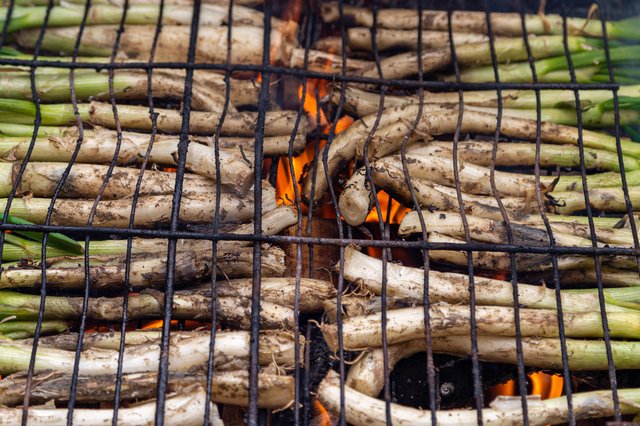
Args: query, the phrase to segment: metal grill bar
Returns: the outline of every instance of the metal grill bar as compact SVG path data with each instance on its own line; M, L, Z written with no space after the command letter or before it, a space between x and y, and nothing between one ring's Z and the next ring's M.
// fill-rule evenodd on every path
M128 237L125 259L125 281L122 293L123 301L123 309L122 320L120 326L120 339L118 351L118 363L117 367L115 389L113 402L114 406L112 422L113 426L117 426L118 415L120 404L120 399L122 384L122 374L126 332L128 320L129 293L133 290L130 284L132 249L133 241L133 237ZM153 85L152 80L153 70L152 68L147 71L147 83L148 89L147 103L149 106L149 115L152 123L149 144L145 152L143 160L140 167L140 173L137 180L132 203L132 207L128 225L128 229L134 229L134 221L138 199L143 178L155 140L157 132L157 115L154 111L153 92ZM162 25L162 21L164 14L164 0L160 1L158 18L149 57L149 63L152 64L154 59L158 41ZM117 131L120 138L121 138L121 131ZM216 310L212 310L214 318ZM213 347L211 350L211 356L213 356Z
M42 331L42 325L46 293L46 271L44 263L42 269L42 283L40 291L40 300L39 313L34 334L34 342L29 364L25 389L25 393L23 401L22 426L26 426L26 420L28 413L33 373L34 371L38 339ZM38 129L42 121L40 106L40 101L35 86L35 75L36 67L30 67L30 78L32 97L34 101L36 112L34 122L34 130L27 153L25 164L18 172L18 182L20 182L26 166L26 162L30 158L36 139ZM49 18L52 5L48 4L43 26L38 37L38 41L34 50L34 59L37 59L39 52L39 47L44 36L45 28ZM17 190L17 185L14 185L9 195L2 220L2 225L7 222L10 207ZM45 231L43 235L42 257L46 259L46 250L48 235ZM5 232L3 228L0 238L0 245L3 249L5 241ZM3 29L2 42L6 35L7 25L3 25ZM13 4L12 2L6 16L11 16ZM8 24L9 18L4 23Z
M474 398L478 425L483 423L482 409L484 405L482 390L482 379L480 369L478 354L478 341L476 311L475 286L473 258L474 252L467 247L472 242L464 206L460 184L458 161L458 145L461 132L464 109L464 93L462 89L458 89L458 103L457 122L453 138L453 145L452 156L456 195L458 206L462 221L466 246L467 267L469 279L469 295L471 354ZM457 83L461 82L460 70L458 62L455 43L453 41L452 19L453 7L450 2L447 13L449 41L453 66Z
M563 365L563 378L569 414L568 421L571 426L575 425L575 417L573 411L571 376L566 341L566 336L564 324L564 316L562 302L558 261L558 256L554 253L551 258L554 285L556 300L556 307L558 314L558 326L561 345L561 354ZM552 228L545 210L543 206L540 182L540 165L541 135L541 117L542 111L540 90L536 89L534 93L536 98L536 134L535 141L536 147L534 171L536 182L536 199L541 217L549 240L549 247L554 248L557 246ZM521 3L521 25L523 37L532 74L532 81L538 84L538 79L537 72L529 41L525 18L524 6ZM519 340L517 343L518 355L520 358L522 349L522 344ZM522 383L519 390L523 395ZM518 367L520 372L520 364Z
M601 314L610 383L612 392L614 407L614 412L616 421L620 421L621 417L617 387L617 381L611 346L611 340L606 311L600 259L600 255L594 255L599 304ZM578 143L580 158L580 167L586 210L590 233L590 238L594 247L597 247L597 239L592 209L589 201L589 197L586 174L582 121L582 114L579 90L574 90L577 117ZM565 50L571 82L576 83L576 78L575 70L567 42L568 31L567 28L566 4L563 2L561 6L561 14L563 21L563 42ZM618 150L619 161L622 161L621 152Z
M517 266L515 253L509 253L511 279L513 296L514 315L516 338L516 346L518 377L518 386L520 393L524 424L525 426L529 426L529 421L527 397L527 386L524 362L522 351L522 335L520 321ZM513 244L513 233L511 224L508 215L496 186L495 179L495 165L497 161L497 154L498 142L500 137L503 112L503 102L501 89L497 89L497 119L496 129L493 140L492 157L492 161L490 167L490 180L492 192L498 205L507 234L507 240L509 244ZM489 41L492 65L496 82L500 83L497 58L495 48L495 40L492 29L490 13L491 8L488 0L485 4L485 19ZM526 32L523 32L525 41L528 38ZM528 51L529 60L533 62L533 59ZM450 32L450 39L452 44L453 37ZM539 186L536 186L536 191L539 191Z
M253 280L251 304L250 376L249 381L249 405L248 424L257 424L258 419L258 335L260 327L259 320L260 307L261 253L261 244L256 241L253 245ZM262 164L263 156L263 147L265 119L269 96L269 83L271 75L269 72L262 72L262 83L259 102L259 110L256 127L256 133L254 149L255 160L254 187L254 200L255 205L254 216L254 235L262 236L262 188L261 184L262 178L260 169L257 165ZM265 0L264 23L263 66L268 67L271 61L270 57L271 1ZM229 25L230 29L232 25L230 21Z
M172 238L168 239L166 285L164 291L164 313L160 351L160 359L158 377L157 397L155 419L156 425L160 426L164 425L164 415L169 369L169 344L175 274L176 249L177 239ZM186 159L189 141L189 125L191 106L193 74L195 70L189 69L186 72L183 102L183 117L178 148L178 155L175 188L172 205L170 230L175 232L178 228L178 223ZM187 64L193 64L195 60L201 2L200 0L195 0L194 3L187 59Z

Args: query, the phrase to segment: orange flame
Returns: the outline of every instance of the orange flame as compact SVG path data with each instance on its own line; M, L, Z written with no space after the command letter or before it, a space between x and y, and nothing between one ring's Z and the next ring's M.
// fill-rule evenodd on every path
M556 398L562 395L564 381L562 376L558 375L551 375L540 372L536 372L529 375L532 385L531 395L540 395L542 399Z
M184 323L184 330L193 330L206 328L207 329L211 329L211 324L209 323L189 320L185 320ZM148 322L141 327L142 330L158 329L162 328L164 323L163 320L153 320ZM171 323L172 328L178 326L178 320L172 320Z
M541 399L550 399L560 397L563 391L564 380L562 376L554 374L553 375L540 372L536 372L528 375L531 385L530 395L540 395ZM509 380L508 382L492 387L492 393L494 397L499 395L512 396L517 395L516 380Z
M313 162L316 149L316 145L312 143L307 145L303 152L292 159L294 171L294 176L292 176L288 158L281 158L278 165L276 191L279 204L294 204L295 200L294 185L298 185L298 194L302 193L299 183L305 169ZM322 109L318 106L318 99L325 97L328 92L328 81L320 79L308 79L304 91L301 83L298 89L298 96L302 103L311 125L319 130L324 134L328 134L331 130L331 125ZM378 195L383 221L387 222L387 213L390 213L388 222L392 224L398 224L406 214L410 210L391 198L386 192L380 191ZM336 121L335 131L336 135L348 128L355 120L345 114ZM326 206L317 213L321 217L329 218L335 216L335 210L330 206ZM366 222L378 222L379 218L375 209L366 217ZM326 141L322 140L319 145L318 152L325 146ZM327 71L332 67L328 60L326 65ZM353 163L350 167L350 172L353 173ZM303 214L306 210L306 206L303 206Z
M316 413L317 411L317 416L313 420L314 425L326 426L330 426L332 423L331 418L328 412L324 406L317 400L314 400L314 406Z
M392 198L384 191L379 191L377 196L382 216L382 221L386 223L387 221L391 224L399 224L410 209L404 206ZM380 218L378 217L377 210L374 208L368 215L365 222L379 222ZM389 207L389 202L392 205Z
M509 380L508 382L494 386L492 391L495 396L501 395L508 396L512 396L516 395L516 384L514 380Z
M314 143L308 143L302 153L292 158L294 176L291 175L291 170L288 157L284 157L280 158L278 166L276 186L276 193L279 204L286 204L290 205L295 204L295 196L294 185L298 186L298 194L301 194L301 190L300 181L305 170L313 163L316 147ZM303 109L307 114L312 127L316 127L320 129L323 134L329 134L331 125L328 121L323 111L319 108L316 95L316 87L318 98L327 94L327 82L314 79L310 79L306 84L307 89L303 99L303 89L301 84L298 90L298 95L303 103ZM334 134L338 134L347 128L353 123L353 119L347 116L343 116L337 121ZM326 140L319 140L318 152L322 152L322 148L326 145ZM335 217L335 213L327 212L327 217ZM303 205L303 213L307 210ZM317 123L318 115L320 120Z
M141 329L144 330L153 329L162 328L164 323L163 320L153 320L142 326Z

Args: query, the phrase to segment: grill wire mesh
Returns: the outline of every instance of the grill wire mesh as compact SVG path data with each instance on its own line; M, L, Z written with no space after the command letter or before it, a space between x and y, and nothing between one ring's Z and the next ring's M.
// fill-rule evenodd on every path
M324 138L329 146L334 140L338 120L344 113L344 88L349 83L379 84L382 100L390 86L416 91L421 101L421 108L412 126L416 127L422 112L425 90L457 92L460 97L458 129L453 137L453 163L456 164L465 90L495 90L500 101L504 89L526 89L535 91L537 101L536 192L534 200L541 207L543 195L541 192L539 158L541 125L540 91L545 89L573 90L577 107L584 91L604 89L613 92L617 153L620 165L624 163L620 143L618 95L619 84L614 82L611 63L608 67L611 83L577 84L573 65L566 46L566 20L563 35L571 74L571 83L538 83L528 37L524 37L534 83L500 83L491 27L490 12L509 10L534 14L538 5L531 2L420 2L411 4L394 3L391 6L412 6L420 13L425 9L447 9L451 24L451 12L459 9L486 10L487 33L491 40L491 56L497 82L494 83L462 83L454 44L450 44L457 81L452 83L425 81L421 63L417 80L390 80L349 75L346 64L346 34L340 1L340 22L337 26L341 38L343 70L335 75L306 69L291 69L273 65L270 57L271 16L295 6L294 3L264 2L264 56L261 65L233 64L229 48L226 63L195 63L201 1L195 0L187 62L154 62L155 47L162 27L158 23L149 62L117 62L118 44L123 31L128 1L125 0L124 12L109 63L78 62L80 39L88 17L91 2L87 1L71 64L41 59L41 43L47 25L43 25L31 60L0 58L0 65L28 66L31 78L31 93L36 106L34 132L25 161L15 177L20 183L43 120L34 77L39 66L70 70L71 103L73 103L77 126L83 139L83 122L78 111L73 74L80 69L108 70L110 101L118 134L118 148L122 141L113 77L116 70L137 69L146 71L149 90L147 101L153 124L150 139L158 133L151 78L156 69L186 70L174 198L169 227L166 229L143 229L134 225L133 219L142 180L142 171L133 197L133 211L127 229L92 226L97 204L103 195L97 196L87 226L59 226L50 224L54 206L50 207L44 225L21 225L6 223L12 199L16 196L16 185L8 198L1 227L0 246L4 243L5 231L26 230L43 232L42 259L46 259L48 233L60 232L83 236L87 248L93 238L122 237L128 239L124 288L122 289L124 315L119 326L121 333L113 422L116 424L122 375L124 339L130 321L127 316L133 237L160 238L168 240L166 284L164 288L164 311L157 389L155 424L163 425L169 372L169 346L172 300L176 288L175 260L177 239L197 239L211 241L212 269L215 271L218 241L250 241L253 244L248 424L266 424L270 413L258 409L258 333L260 328L261 243L294 246L296 286L307 272L309 277L314 277L314 268L304 271L302 266L303 249L306 248L313 264L313 252L319 246L339 247L339 258L336 288L338 307L346 286L342 275L345 246L355 244L380 249L383 264L382 305L386 307L386 266L393 259L391 249L406 249L421 252L424 267L424 323L427 354L426 371L432 423L436 424L438 373L431 348L429 308L429 250L459 250L467 253L470 298L473 395L479 424L484 406L481 364L479 361L474 301L474 266L471 254L485 251L507 253L511 261L510 281L513 285L517 345L517 383L521 396L525 425L529 420L527 415L527 373L522 356L522 337L519 324L517 254L548 254L552 258L553 285L557 296L558 325L562 344L564 390L569 404L569 423L577 423L571 410L572 376L569 367L561 300L558 255L585 255L594 258L608 364L610 387L614 399L615 420L622 420L605 310L600 258L611 254L640 258L637 226L626 183L624 168L620 166L625 201L634 238L634 248L599 247L594 236L592 247L568 247L555 244L552 228L543 207L539 209L551 242L548 247L515 244L507 213L499 197L496 198L507 228L508 244L473 243L463 206L457 167L455 188L465 230L465 244L426 242L428 225L421 216L422 238L419 242L390 239L390 223L380 218L378 227L380 238L354 238L354 230L340 221L338 195L332 185L328 187L332 207L335 210L337 237L310 235L314 215L311 209L303 215L301 195L297 186L293 185L295 199L290 202L299 209L295 235L262 235L262 168L255 166L254 189L254 229L252 235L230 234L220 229L220 199L211 213L211 226L205 230L184 230L179 221L195 70L218 70L226 74L225 107L218 122L210 123L217 130L214 137L218 179L215 190L220 191L219 133L228 112L231 72L248 71L262 74L254 152L256 165L262 164L265 115L275 91L272 76L278 80L293 79L302 85L302 100L309 95L320 101L318 93L307 93L307 79L325 80L344 84L326 136L319 133L307 135L311 143ZM304 366L296 363L294 372L296 387L291 420L296 424L308 424L312 409L311 389L308 364L312 361L307 351ZM41 302L25 390L23 424L25 425L45 304L48 293L46 262L42 262ZM305 49L305 66L320 24L317 5L303 0L299 36ZM597 2L603 20L616 18L616 12L630 15L638 11L638 3ZM211 382L214 375L213 350L216 342L216 292L212 291L211 345L207 368L207 398L211 396ZM383 395L387 405L386 422L392 423L389 409L391 401L386 333L386 311L382 308L384 375L386 377ZM564 16L584 16L588 2L549 2L547 12L556 12ZM84 303L78 331L81 337L88 326L87 309L91 286L88 250L85 251ZM580 169L591 236L595 235L594 215L590 207L581 131L578 145L580 149ZM338 342L337 367L343 389L348 359L342 343L342 315L337 315ZM70 398L68 404L70 425L75 404L82 340L76 346ZM405 159L408 136L404 140L402 152L405 177L416 207L418 204ZM80 150L78 146L52 198L55 202ZM317 148L318 173L328 173L326 150ZM301 172L295 170L292 148L296 132L291 136L287 165L293 177ZM0 47L9 43L7 28L14 1L9 2L8 16L2 30ZM302 333L299 325L298 298L296 298L294 330L297 343ZM383 113L382 107L365 143L365 154ZM422 42L422 20L418 28L418 57L427 49ZM365 157L366 176L375 193L370 164ZM110 165L101 194L116 165L117 151ZM378 0L371 3L375 21L382 5ZM304 325L307 340L312 340L314 325ZM296 130L305 115L302 104L298 108ZM374 205L379 218L386 217L377 198ZM380 72L380 55L374 43L373 56ZM277 168L273 167L267 173L270 180L275 181ZM235 24L231 18L228 25L229 41ZM376 40L376 24L371 27L372 40ZM523 35L527 33L523 14L521 19ZM211 288L216 288L216 274L212 274ZM502 119L502 106L499 100L498 122ZM147 166L150 147L140 169ZM496 144L502 135L497 130L493 139ZM581 108L578 111L578 129L582 123ZM345 424L344 409L337 422ZM492 189L497 193L491 165ZM603 37L605 50L610 49L606 37ZM231 17L233 1L229 2L228 12ZM296 359L299 359L299 345L296 344ZM492 150L495 164L497 146ZM50 1L47 10L50 11L54 4Z

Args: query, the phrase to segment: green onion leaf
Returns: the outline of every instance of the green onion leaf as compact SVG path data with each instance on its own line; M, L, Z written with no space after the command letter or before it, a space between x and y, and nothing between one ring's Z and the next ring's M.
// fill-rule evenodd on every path
M82 245L76 241L60 233L48 233L48 245L68 252L71 254L84 254L84 249ZM36 241L43 242L43 233L30 231L22 231L14 230L13 232L16 234ZM33 223L15 216L7 215L7 223L21 225L33 225ZM4 214L0 213L0 220L4 218Z

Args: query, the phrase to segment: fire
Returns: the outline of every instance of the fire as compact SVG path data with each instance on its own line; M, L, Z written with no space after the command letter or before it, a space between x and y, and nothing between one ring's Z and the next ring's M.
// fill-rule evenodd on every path
M303 103L304 111L307 113L312 127L317 127L318 125L323 128L327 126L328 122L324 113L318 106L316 95L316 88L318 97L321 98L327 94L327 81L319 81L315 79L311 79L306 82L306 92L301 84L298 89L298 97ZM320 122L317 121L319 113Z
M185 320L183 329L188 331L202 329L211 329L211 325L210 323L195 321ZM162 328L164 323L163 320L153 320L148 322L141 327L141 330L159 329ZM178 327L179 323L178 320L172 320L171 323L172 328Z
M532 385L531 395L540 395L542 399L556 398L562 395L564 381L561 375L551 375L540 372L537 372L529 375Z
M509 380L508 382L494 386L492 389L494 396L503 395L508 396L512 396L516 395L516 382L513 380Z
M386 223L387 221L391 224L399 224L410 209L404 206L392 198L384 191L379 191L377 196L382 216L382 221ZM378 223L380 219L375 208L367 215L366 222L373 222Z
M530 395L540 395L541 399L548 399L560 397L563 391L564 380L562 376L554 374L548 374L540 372L536 372L528 375L531 385ZM517 388L515 380L511 380L505 383L492 387L492 393L494 397L502 395L509 396L513 396L517 395Z
M306 167L313 163L316 150L316 143L309 143L303 152L292 158L294 176L291 175L291 170L288 157L282 157L279 161L277 174L276 189L277 198L279 204L295 204L295 199L294 185L298 186L298 194L301 194L301 189L300 182ZM303 108L307 115L312 127L315 127L325 135L329 133L331 129L331 124L327 119L323 111L319 108L317 99L327 94L327 82L319 80L313 79L306 82L306 94L301 84L298 90L298 95L303 104ZM350 126L353 122L352 117L344 116L337 121L334 134L338 134ZM317 149L319 153L326 144L326 140L320 140ZM303 213L307 210L303 205ZM330 218L332 213L327 212Z
M144 330L162 328L164 323L163 324L163 320L153 320L142 326L141 329ZM171 321L173 326L173 322L177 323L177 321Z
M320 426L330 426L332 423L331 417L325 407L316 399L314 402L314 407L317 414L312 420L312 424Z

